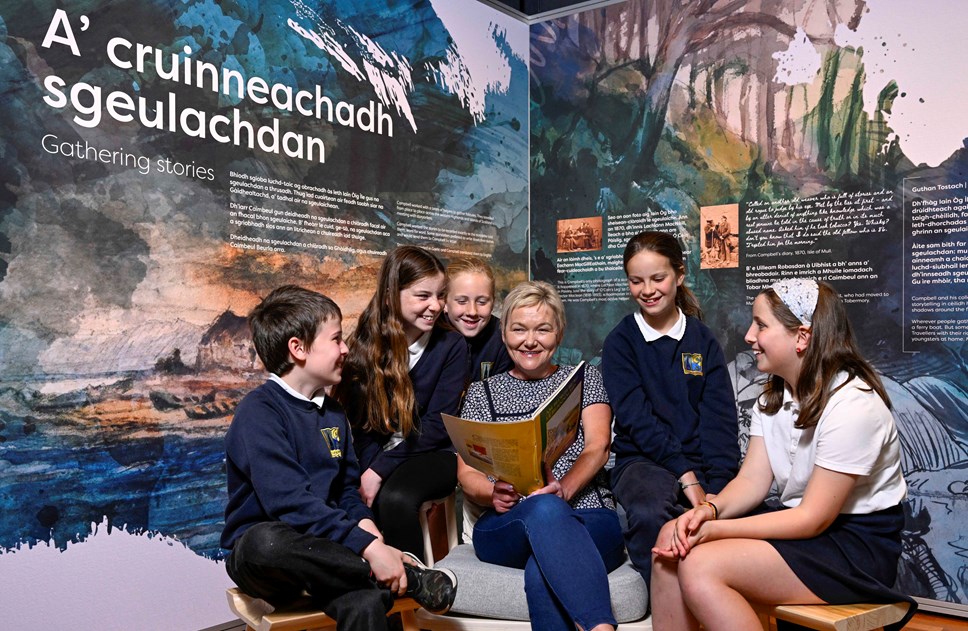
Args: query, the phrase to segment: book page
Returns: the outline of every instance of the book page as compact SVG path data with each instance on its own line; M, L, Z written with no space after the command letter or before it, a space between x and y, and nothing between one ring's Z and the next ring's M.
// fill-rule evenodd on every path
M544 439L543 462L550 468L575 440L580 419L583 393L584 361L575 370L563 386L538 413L537 421L542 429Z
M456 450L467 464L486 474L509 483L522 494L527 494L545 485L535 435L535 422L531 419L506 423L482 422L442 414L443 420Z

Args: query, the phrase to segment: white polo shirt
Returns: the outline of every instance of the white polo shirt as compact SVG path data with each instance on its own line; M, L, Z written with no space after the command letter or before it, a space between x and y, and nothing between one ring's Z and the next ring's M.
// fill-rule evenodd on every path
M795 429L794 424L800 409L787 388L782 407L772 416L760 411L758 405L753 407L750 434L763 437L783 506L792 507L799 505L815 465L834 471L860 476L840 513L867 514L895 506L906 497L907 487L901 471L900 444L892 413L876 393L868 389L865 381L855 378L832 395L817 424L808 429ZM835 378L834 387L846 381L847 373L841 372Z

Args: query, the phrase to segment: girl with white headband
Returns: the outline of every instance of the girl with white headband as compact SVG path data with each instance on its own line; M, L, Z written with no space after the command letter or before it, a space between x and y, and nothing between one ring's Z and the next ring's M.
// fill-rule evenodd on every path
M756 357L758 369L770 375L752 413L750 446L738 475L719 494L664 526L653 550L652 583L653 627L656 631L703 628L710 630L759 628L758 618L748 602L771 604L833 604L908 601L913 616L915 601L892 590L901 549L900 534L904 521L901 505L908 490L900 468L900 447L887 393L878 375L858 351L842 300L828 284L804 279L782 280L760 293L753 303L753 322L745 337ZM762 504L775 481L781 507L775 511ZM901 629L906 619L889 629Z

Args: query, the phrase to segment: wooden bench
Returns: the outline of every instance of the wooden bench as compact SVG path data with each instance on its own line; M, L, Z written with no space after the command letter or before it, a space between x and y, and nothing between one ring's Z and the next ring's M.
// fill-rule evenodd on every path
M321 611L312 607L308 601L276 610L263 600L250 597L236 588L229 588L227 594L229 607L247 626L247 631L301 631L321 629L335 629L336 621ZM387 615L400 613L404 631L419 631L414 612L421 607L412 598L398 598Z
M814 605L755 606L757 612L760 616L764 631L770 631L770 618L791 622L814 630L847 631L871 631L899 621L905 616L909 608L909 604L904 602L884 604Z

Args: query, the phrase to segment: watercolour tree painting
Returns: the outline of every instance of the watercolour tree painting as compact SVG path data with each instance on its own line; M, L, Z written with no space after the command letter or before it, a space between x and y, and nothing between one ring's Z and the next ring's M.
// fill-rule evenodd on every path
M226 497L222 439L239 397L266 378L249 338L245 315L272 287L292 282L325 292L342 306L348 331L373 291L373 281L384 254L398 244L421 244L446 259L468 253L491 259L502 288L526 277L528 244L527 27L484 5L436 0L342 0L310 4L301 0L90 0L70 3L0 0L0 525L0 601L36 616L36 627L57 628L57 607L28 606L32 598L50 602L77 591L69 572L59 573L54 550L71 559L77 550L132 534L163 539L211 565L226 582L218 543ZM192 609L172 606L179 596L166 595L164 628L201 628L229 618L218 584L205 595L219 604L189 622L171 618ZM43 588L23 578L32 553L42 563ZM144 577L178 571L163 566L142 568Z
M968 157L963 142L968 130L962 111L968 88L961 79L968 53L962 33L968 18L960 3L940 0L914 4L890 0L630 0L531 25L531 95L532 275L556 284L567 302L568 318L586 325L569 328L560 350L564 360L577 355L596 362L606 333L632 308L622 268L622 250L630 237L647 228L676 233L687 252L688 278L728 355L743 424L747 426L761 377L743 339L756 293L781 277L814 277L829 280L846 299L862 349L886 379L904 448L903 465L911 490L898 588L921 598L957 608L968 602L968 540L957 517L968 509L968 375L965 362L968 332ZM561 250L556 228L564 222L601 218L604 248L594 251ZM703 238L710 208L718 219L730 212L728 235L738 246L728 265L708 264Z

